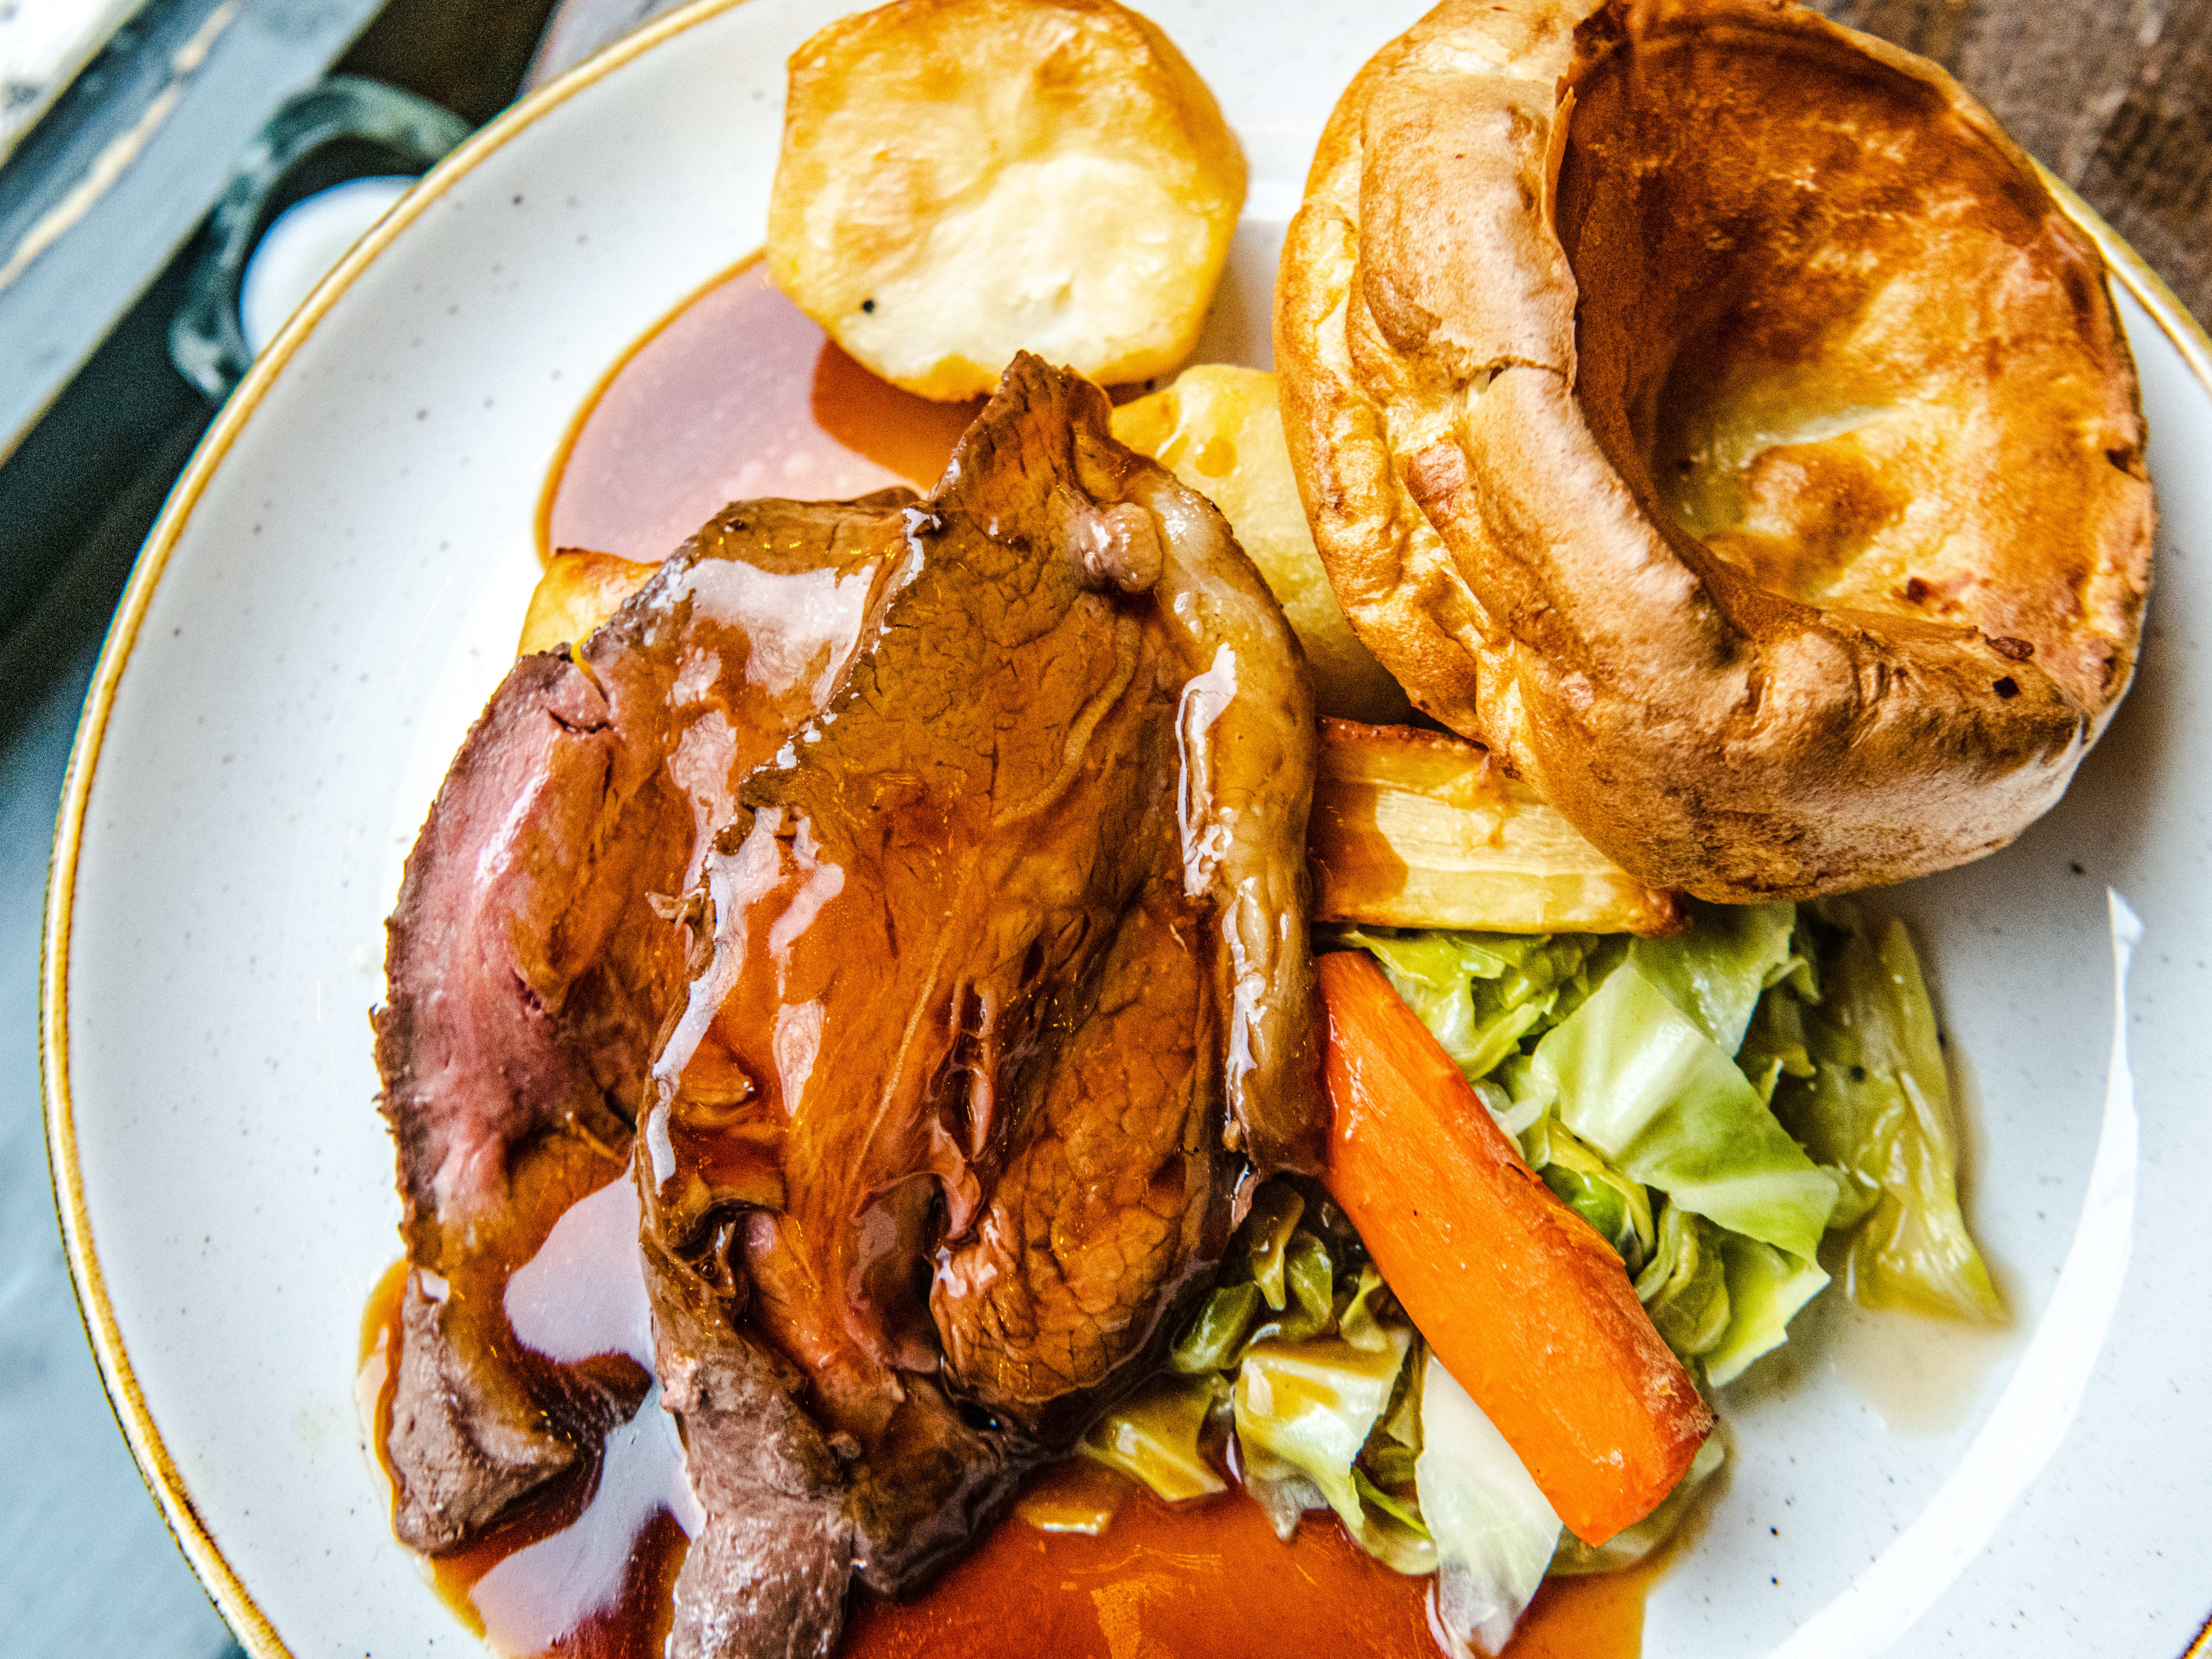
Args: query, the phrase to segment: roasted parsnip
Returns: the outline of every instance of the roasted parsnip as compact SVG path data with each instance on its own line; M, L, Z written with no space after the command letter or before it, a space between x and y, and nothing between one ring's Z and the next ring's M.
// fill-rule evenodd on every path
M1651 936L1673 932L1685 915L1677 895L1644 886L1591 845L1566 820L1480 747L1450 736L1405 726L1372 726L1330 718L1323 722L1309 839L1319 918L1375 925L1522 932L1629 932Z

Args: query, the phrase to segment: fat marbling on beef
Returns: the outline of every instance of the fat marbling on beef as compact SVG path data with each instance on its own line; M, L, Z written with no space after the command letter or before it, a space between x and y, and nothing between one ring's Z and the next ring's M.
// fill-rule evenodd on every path
M1024 356L967 435L930 501L812 509L832 535L731 541L735 564L818 573L773 604L763 588L735 641L701 640L698 550L673 562L578 654L590 702L556 668L520 666L463 750L411 866L392 937L392 991L379 1041L418 1265L489 1246L511 1264L528 1252L497 1239L502 1192L572 1139L621 1152L633 1108L658 1371L705 1522L678 1576L673 1655L829 1653L854 1574L885 1594L915 1585L1006 1502L1014 1481L1143 1376L1217 1263L1241 1180L1319 1161L1321 1128L1304 857L1314 722L1303 661L1278 606L1211 505L1112 441L1097 390ZM480 1529L557 1468L495 1435L459 1376L532 1383L538 1437L587 1457L589 1411L556 1403L543 1378L451 1291L419 1411L477 1456L407 1465L397 1407L391 1443L404 1535L413 1480L455 1537ZM550 898L493 845L526 844ZM556 757L605 730L597 769ZM520 725L532 734L512 759L486 733ZM740 708L731 691L766 679L782 691Z

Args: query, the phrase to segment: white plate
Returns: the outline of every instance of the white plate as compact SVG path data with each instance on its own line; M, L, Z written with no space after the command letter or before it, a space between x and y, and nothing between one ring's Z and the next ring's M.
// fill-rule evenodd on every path
M377 1116L365 1012L380 991L380 930L401 852L462 729L503 672L533 568L532 515L547 465L578 403L625 345L761 240L787 52L848 0L713 0L669 17L520 106L452 157L357 249L283 335L216 423L147 546L96 676L70 775L50 901L43 1039L56 1188L86 1318L126 1434L185 1549L250 1649L306 1656L480 1653L394 1541L365 1466L349 1393L363 1299L396 1249L392 1150ZM1918 925L1974 1109L1972 1213L2019 1316L2017 1334L1966 1376L1957 1426L1919 1437L1892 1431L1872 1405L1934 1386L1870 1386L1857 1322L1829 1314L1723 1401L1737 1455L1699 1536L1652 1594L1646 1651L1656 1656L1986 1654L2173 1659L2212 1608L2212 1094L2205 1082L2212 978L2212 417L2206 340L2136 258L2108 239L2142 374L2164 524L2149 635L2136 689L2063 805L2004 854L1894 896ZM1224 350L1261 351L1273 253L1323 116L1356 65L1417 15L1418 0L1273 5L1158 0L1148 8L1195 63L1248 142L1255 185L1217 338ZM2106 1091L2115 1018L2108 885L2142 917L2126 1024L2136 1091Z

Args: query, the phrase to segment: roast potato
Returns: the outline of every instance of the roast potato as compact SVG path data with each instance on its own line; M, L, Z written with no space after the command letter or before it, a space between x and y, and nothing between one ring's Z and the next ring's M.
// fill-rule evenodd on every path
M1244 196L1246 163L1209 90L1154 24L1109 0L898 0L823 28L791 58L785 130L770 204L768 258L776 283L850 355L890 382L934 400L988 395L1017 350L1027 349L1103 385L1144 382L1180 364L1197 339Z
M1410 712L1404 693L1351 631L1314 547L1285 443L1273 374L1223 364L1187 368L1169 387L1124 404L1113 413L1113 434L1121 442L1158 460L1219 508L1281 604L1307 655L1320 712L1378 726L1403 721Z
M519 657L583 642L658 568L655 564L635 562L610 554L564 549L551 557L530 599L518 647Z
M1275 327L1287 436L1321 551L1354 628L1425 710L1497 751L1601 849L1644 881L1725 902L1802 897L1904 879L2002 847L2056 800L2130 682L2150 571L2153 510L2136 377L2096 251L1990 116L1936 65L1779 0L1447 0L1362 70L1328 125L1283 257Z

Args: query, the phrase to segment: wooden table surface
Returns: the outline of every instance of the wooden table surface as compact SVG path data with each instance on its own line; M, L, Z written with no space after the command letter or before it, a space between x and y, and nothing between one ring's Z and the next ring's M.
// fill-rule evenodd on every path
M2021 144L2068 183L2128 240L2201 320L2212 312L2212 0L1811 0L1826 15L1935 58L1986 103Z

